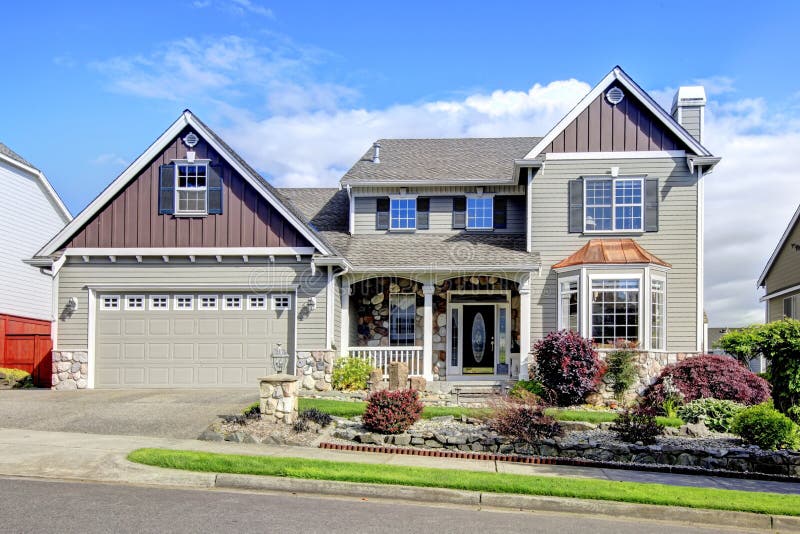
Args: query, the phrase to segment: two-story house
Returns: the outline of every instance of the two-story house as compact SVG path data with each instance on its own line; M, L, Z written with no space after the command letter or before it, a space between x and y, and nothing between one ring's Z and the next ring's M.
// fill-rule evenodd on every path
M701 145L705 99L702 88L680 88L669 115L620 68L616 67L543 137L436 139L382 139L375 142L341 179L340 188L275 189L188 110L94 202L40 252L38 260L52 263L62 310L56 352L62 360L88 359L87 376L56 375L53 382L92 387L243 385L267 371L277 344L287 349L305 387L327 389L331 357L346 355L366 358L385 370L391 361L406 361L411 373L443 384L464 381L503 381L527 376L531 344L555 329L573 329L604 349L624 339L642 349L643 381L677 358L703 351L702 237L703 178L719 160Z
M758 288L764 287L766 293L760 300L765 302L765 322L770 322L786 318L800 319L800 223L800 207L798 207L766 264L758 280Z

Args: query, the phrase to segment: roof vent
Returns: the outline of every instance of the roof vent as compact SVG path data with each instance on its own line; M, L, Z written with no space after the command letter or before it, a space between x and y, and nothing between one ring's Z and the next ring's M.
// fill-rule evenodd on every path
M619 103L623 100L624 94L622 90L618 87L614 87L607 91L605 96L607 100L610 104L615 105Z
M374 152L373 155L373 160L372 158L373 163L380 163L380 143L376 141L373 145Z

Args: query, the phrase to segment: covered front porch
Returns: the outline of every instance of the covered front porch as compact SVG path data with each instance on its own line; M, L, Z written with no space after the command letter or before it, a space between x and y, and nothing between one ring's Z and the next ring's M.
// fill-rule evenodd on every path
M342 282L342 355L368 359L373 367L382 369L386 377L391 362L406 362L411 376L422 376L428 381L498 382L518 378L527 368L527 355L530 344L530 294L528 288L529 272L504 274L473 273L384 276L366 275L349 277Z

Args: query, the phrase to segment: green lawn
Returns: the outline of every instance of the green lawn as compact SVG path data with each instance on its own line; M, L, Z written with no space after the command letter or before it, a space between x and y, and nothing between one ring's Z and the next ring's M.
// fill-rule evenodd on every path
M299 410L315 408L332 415L347 418L362 415L367 403L314 398L300 397L298 401ZM576 410L567 410L555 408L547 409L548 414L561 421L583 421L593 423L607 422L615 420L617 415L608 411ZM484 408L442 407L429 406L424 409L422 417L428 419L439 416L451 415L459 419L462 415L478 418L487 418L492 410ZM679 419L659 417L658 421L666 426L677 427L684 423Z
M800 495L790 495L676 486L646 483L622 482L562 477L547 477L458 470L328 461L300 458L233 455L159 449L138 449L129 454L128 460L152 466L206 472L263 475L282 477L458 489L487 492L552 496L699 508L753 512L767 514L800 515Z

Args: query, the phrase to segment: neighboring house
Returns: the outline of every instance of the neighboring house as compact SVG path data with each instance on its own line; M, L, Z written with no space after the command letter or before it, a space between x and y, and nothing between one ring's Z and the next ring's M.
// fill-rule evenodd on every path
M63 360L88 359L87 376L55 375L57 387L163 387L251 384L269 368L277 343L288 350L305 387L327 389L332 355L363 356L385 371L390 361L406 361L412 374L440 381L500 381L527 376L530 346L553 329L574 329L606 349L622 338L640 347L645 381L666 364L704 350L702 274L703 178L720 161L702 146L704 96L702 88L680 88L670 115L617 66L544 137L437 139L380 139L342 176L340 188L274 189L188 110L78 217L39 252L35 261L51 266L57 281L60 318L56 354Z
M42 172L4 144L0 143L0 184L4 193L0 196L0 209L3 213L0 223L0 228L3 238L0 242L0 358L0 367L13 367L32 372L38 384L49 384L50 363L49 359L51 323L53 319L53 284L51 278L23 262L31 257L56 232L72 219L70 214Z
M708 330L708 353L735 357L722 349L717 347L717 345L722 336L730 332L738 329L739 328L723 327L709 327ZM750 370L756 373L761 373L766 371L767 367L767 362L763 355L759 355L749 361L749 366Z
M758 280L758 288L764 287L766 294L759 300L766 302L765 309L765 322L772 322L786 317L800 319L800 223L800 207L798 207L763 270Z

